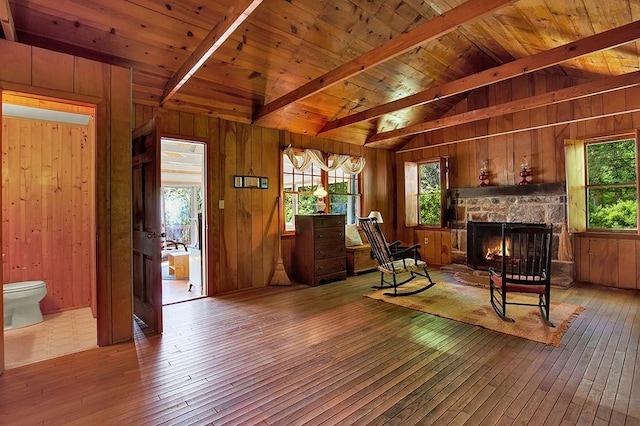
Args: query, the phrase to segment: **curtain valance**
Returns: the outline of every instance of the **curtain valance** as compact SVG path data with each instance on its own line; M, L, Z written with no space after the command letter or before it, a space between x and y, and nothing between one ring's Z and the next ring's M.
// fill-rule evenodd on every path
M364 157L351 156L342 154L333 154L325 164L323 155L321 151L314 149L305 149L300 156L295 154L293 147L289 146L284 149L285 153L290 160L295 170L302 172L308 168L312 164L314 164L323 170L330 171L340 169L345 173L353 175L359 174L363 169L366 162Z

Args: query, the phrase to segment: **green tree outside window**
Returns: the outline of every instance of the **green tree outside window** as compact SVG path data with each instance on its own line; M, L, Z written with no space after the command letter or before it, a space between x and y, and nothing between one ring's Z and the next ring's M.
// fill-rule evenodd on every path
M609 142L591 143L586 145L587 185L588 219L588 229L605 229L628 230L637 229L637 200L636 151L634 138Z

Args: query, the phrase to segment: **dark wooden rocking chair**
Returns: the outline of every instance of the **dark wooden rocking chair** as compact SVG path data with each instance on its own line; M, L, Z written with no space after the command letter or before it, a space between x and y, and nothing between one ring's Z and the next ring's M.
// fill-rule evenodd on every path
M374 256L378 265L378 269L381 273L380 285L372 287L378 289L389 288L393 288L393 293L383 293L390 296L402 296L416 294L426 290L436 284L431 279L427 270L427 264L423 261L419 259L419 254L417 250L421 245L416 245L409 247L401 247L397 241L389 245L381 231L376 218L359 218L359 223L371 247ZM398 287L420 276L427 279L427 284L418 289L404 292L398 292ZM410 274L404 280L398 281L397 276L404 273ZM392 281L385 280L385 275L392 276Z
M538 306L543 318L548 325L554 327L549 319L550 299L551 259L552 226L539 225L516 225L502 224L502 248L501 269L500 273L490 267L490 291L491 303L496 313L505 321L514 322L512 318L507 316L506 307L510 304L515 305ZM507 296L511 293L524 293L538 295L538 303L526 303L509 301Z

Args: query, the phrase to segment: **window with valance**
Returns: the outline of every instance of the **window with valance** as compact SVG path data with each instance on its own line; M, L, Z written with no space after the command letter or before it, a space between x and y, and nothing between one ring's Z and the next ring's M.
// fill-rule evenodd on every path
M283 151L283 177L284 215L285 231L295 231L295 215L300 215L322 213L345 214L347 224L355 224L361 208L361 182L360 175L365 165L365 158L339 154L324 153L315 149L300 150L288 146Z

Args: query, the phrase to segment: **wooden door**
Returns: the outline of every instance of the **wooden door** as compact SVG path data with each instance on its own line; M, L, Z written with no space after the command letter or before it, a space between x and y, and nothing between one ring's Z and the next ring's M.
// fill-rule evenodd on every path
M160 166L160 139L156 130L157 123L155 119L134 130L132 140L132 174L133 228L133 276L134 314L156 332L161 333L163 328L162 313L161 248L161 218L160 209L161 197Z

